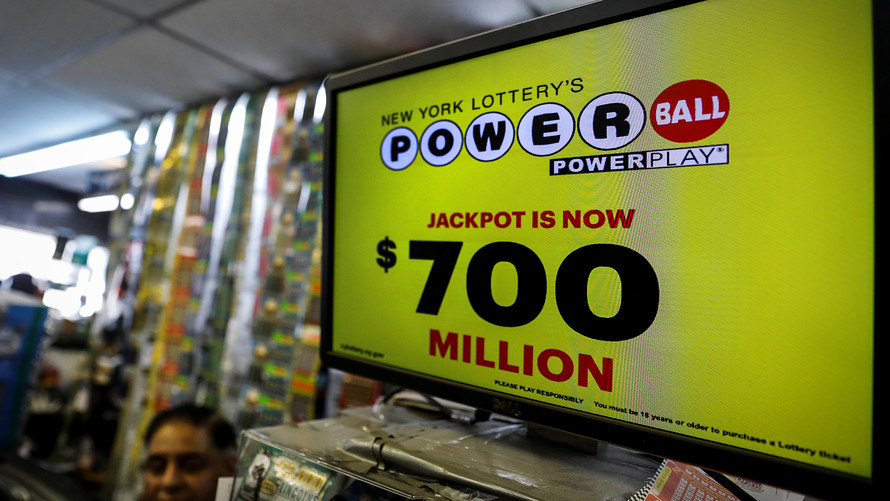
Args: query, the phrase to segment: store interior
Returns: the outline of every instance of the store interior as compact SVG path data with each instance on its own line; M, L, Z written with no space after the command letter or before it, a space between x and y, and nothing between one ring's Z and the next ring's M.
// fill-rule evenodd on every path
M588 0L391 1L231 0L16 0L4 6L0 24L0 295L4 333L0 340L0 446L0 489L10 486L27 470L42 484L57 482L75 499L106 501L135 499L139 489L143 431L155 412L189 401L217 409L241 431L327 419L345 412L360 423L369 418L360 411L391 396L392 387L375 380L323 368L319 358L323 154L325 99L323 81L328 76L586 4ZM96 137L122 139L115 152L40 171L21 166L24 154ZM616 448L608 453L636 469L627 480L642 485L657 465ZM14 326L13 309L29 316L27 327ZM410 394L408 406L428 410L429 402Z
M7 4L0 22L0 158L5 159L0 177L0 277L4 289L27 289L46 318L41 341L4 381L5 388L17 388L13 423L5 422L4 449L80 485L88 494L103 499L126 499L138 469L140 442L136 436L154 411L188 399L223 408L240 429L322 417L324 410L311 331L302 356L290 346L271 345L274 368L295 379L290 389L281 386L282 376L262 389L251 356L223 361L227 347L215 338L234 346L239 331L263 330L262 305L254 319L252 302L263 298L263 292L205 299L220 311L196 311L202 288L197 280L190 286L197 297L177 310L163 310L176 289L168 277L191 265L157 258L168 249L157 248L177 233L187 236L195 219L172 214L187 172L168 169L175 154L192 155L208 145L189 144L189 138L213 125L217 134L243 134L243 145L256 151L262 114L272 106L274 132L269 169L278 184L252 202L289 207L297 221L316 219L318 207L291 207L295 180L309 189L319 177L322 103L316 103L320 82L330 73L351 69L579 5L584 1L499 0L494 2L316 2L287 0L253 3L224 0L169 0L154 2L88 0L42 1ZM291 322L306 322L317 256L316 227L310 221L295 229L302 246L288 277L263 275L267 283L241 283L241 289L296 296ZM40 172L18 171L14 159L21 154L120 131L130 140L121 151ZM235 221L207 221L192 238L230 242L229 247L215 255L217 272L243 258L250 228ZM163 339L158 320L179 314L203 315L206 332L188 332L176 339ZM380 383L355 377L332 407L364 405L380 394ZM239 182L220 180L231 202L249 208L251 194L235 190L252 175L241 165ZM253 254L254 271L281 266L273 257ZM113 200L110 207L91 209L84 200L99 197ZM239 365L227 381L218 381L222 363ZM230 285L244 280L231 274L219 278ZM179 258L200 249L181 244ZM294 119L294 107L304 106L304 117ZM219 141L220 158L228 146Z

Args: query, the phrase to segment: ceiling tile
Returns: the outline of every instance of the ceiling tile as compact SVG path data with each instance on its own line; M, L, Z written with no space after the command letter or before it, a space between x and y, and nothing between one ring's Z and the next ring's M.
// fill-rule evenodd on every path
M0 156L17 153L33 147L43 146L74 138L98 129L113 125L121 119L122 110L111 109L93 99L64 95L38 86L27 86L13 89L0 93L0 108L2 115L0 122Z
M150 18L166 12L187 6L205 0L154 0L150 1L140 0L91 0L109 7L108 8L118 9L140 18Z
M525 0L533 9L538 16L556 12L568 9L589 3L595 3L601 0Z
M332 0L321 2L310 0L266 0L262 2L245 2L241 0L209 0L194 5L163 20L163 25L203 44L212 47L276 81L286 81L354 67L427 47L526 19L532 15L532 11L520 0L452 0L447 2L404 0L371 3L363 0Z
M17 80L17 75L14 73L6 71L2 68L0 68L0 93L1 95L5 88L13 84Z
M178 108L184 105L255 88L265 83L251 75L153 29L145 28L136 31L114 43L92 53L52 75L49 81L70 91L99 99L118 106L140 110L144 113Z
M131 18L82 0L4 0L0 22L0 67L7 71L19 74L29 74L49 65L63 64L72 53L77 53L85 48L100 45L114 38L115 34L135 25Z
M32 174L20 177L23 179L51 186L61 190L82 195L90 192L90 174L97 171L114 170L126 167L126 158L113 158L105 161L56 169L55 170Z

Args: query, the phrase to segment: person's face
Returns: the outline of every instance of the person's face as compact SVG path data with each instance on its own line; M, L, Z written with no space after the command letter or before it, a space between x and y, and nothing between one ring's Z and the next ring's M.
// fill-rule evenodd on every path
M227 457L214 448L207 430L184 422L170 422L158 429L148 445L148 456L144 466L144 486L142 500L147 501L214 501L218 477L232 475L233 458Z

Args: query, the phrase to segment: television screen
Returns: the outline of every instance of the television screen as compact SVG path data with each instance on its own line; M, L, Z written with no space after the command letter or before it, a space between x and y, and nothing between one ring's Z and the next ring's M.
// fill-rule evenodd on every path
M501 413L822 497L841 497L870 489L874 472L876 189L873 13L870 1L812 1L712 0L685 2L607 0L332 77L325 83L328 103L325 196L323 354L327 364Z

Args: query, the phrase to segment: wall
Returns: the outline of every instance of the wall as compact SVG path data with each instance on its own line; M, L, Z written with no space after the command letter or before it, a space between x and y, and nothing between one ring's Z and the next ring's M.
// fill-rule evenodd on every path
M18 178L8 178L0 176L0 225L10 226L57 235L62 234L72 237L78 235L91 235L97 237L103 243L108 241L109 213L86 213L79 210L77 205L80 195Z

